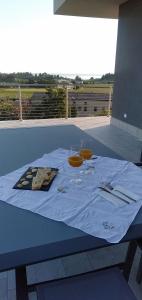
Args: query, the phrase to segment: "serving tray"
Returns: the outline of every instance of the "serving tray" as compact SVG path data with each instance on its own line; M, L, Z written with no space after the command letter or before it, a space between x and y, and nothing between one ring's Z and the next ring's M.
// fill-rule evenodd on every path
M14 185L13 189L27 190L38 191L36 190L38 189L34 190L32 188L32 183L33 177L35 177L37 173L38 169L47 169L51 170L50 177L48 180L44 180L43 184L40 189L39 189L37 190L43 191L48 191L50 187L58 172L58 170L57 168L53 168L45 167L47 168L39 167L34 167L30 166L26 171L20 178L16 184Z

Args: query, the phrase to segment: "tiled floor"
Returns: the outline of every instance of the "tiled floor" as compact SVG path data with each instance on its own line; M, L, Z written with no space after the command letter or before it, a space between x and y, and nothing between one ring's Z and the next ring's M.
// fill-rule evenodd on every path
M54 119L32 120L23 120L22 122L17 120L15 121L0 121L0 129L15 128L22 128L41 127L63 125L74 125L85 131L88 134L121 156L128 160L133 161L137 161L140 159L142 148L142 141L140 141L133 136L122 130L110 125L110 118L106 116L102 116L98 117L73 118L65 119Z
M84 131L112 150L118 154L122 157L127 160L134 161L139 161L141 156L142 148L142 141L139 140L134 137L121 129L115 127L111 125L105 125L100 127L88 128Z
M21 121L17 120L13 121L0 121L0 129L6 128L4 129L11 128L21 128L39 127L49 126L60 125L68 125L72 124L77 126L82 129L88 129L96 127L101 126L109 125L110 121L110 118L105 116L102 116L98 117L87 117L83 118L83 117L63 119L48 119L30 120L25 120Z
M19 122L19 121L0 122L0 128L13 128L22 127L45 126L51 126L61 124L73 124L86 131L91 136L98 140L102 143L116 152L123 157L128 160L136 161L140 159L141 145L140 141L139 141L125 132L109 125L110 121L108 117L99 117L95 118L78 118L66 120L36 120ZM114 246L101 250L93 251L64 258L31 266L27 268L28 282L31 283L70 275L91 270L108 265L114 262L120 262L126 253L127 244L125 245ZM14 271L0 273L0 300L16 300L15 283L15 275ZM138 250L136 255L131 274L130 280L130 284L136 295L138 300L142 300L142 284L138 285L135 279L140 256L140 250ZM31 293L29 299L32 300L37 300L35 293Z

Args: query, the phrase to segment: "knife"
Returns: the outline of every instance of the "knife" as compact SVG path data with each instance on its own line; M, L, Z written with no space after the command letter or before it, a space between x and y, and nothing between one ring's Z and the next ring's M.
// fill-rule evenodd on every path
M119 191L119 187L117 190L117 187L113 187L110 183L106 183L108 184L104 186L106 187L112 191L114 191L118 192L123 195L127 198L133 201L133 202L137 202L138 201L133 198L129 196L124 192L123 193L120 189Z
M115 194L115 192L114 192L108 188L106 187L101 187L103 186L99 187L101 189L111 194L122 201L128 204L130 204L129 201L128 201L125 199L124 199L121 197Z

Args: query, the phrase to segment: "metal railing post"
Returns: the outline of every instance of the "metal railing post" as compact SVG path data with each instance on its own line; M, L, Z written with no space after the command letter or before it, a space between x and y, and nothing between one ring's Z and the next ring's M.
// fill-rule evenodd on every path
M68 99L68 88L66 85L66 92L65 105L65 118L68 119L68 110L69 106Z
M22 103L21 90L20 85L19 84L19 120L22 121L23 121L22 112Z
M112 98L112 86L110 86L109 95L108 109L108 113L107 116L110 117L111 104Z

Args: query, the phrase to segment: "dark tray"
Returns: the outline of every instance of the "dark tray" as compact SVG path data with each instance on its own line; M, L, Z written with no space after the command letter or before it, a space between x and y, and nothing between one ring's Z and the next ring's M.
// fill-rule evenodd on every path
M16 184L14 185L13 189L25 190L29 190L36 191L38 190L32 190L32 182L33 177L35 177L37 173L37 170L40 169L46 169L42 167L29 167L26 171L20 178ZM48 181L48 185L44 186L41 187L40 191L48 191L50 187L58 172L58 169L56 168L48 168L50 169L51 169L51 175L53 171L53 177ZM25 178L25 181L29 181L29 184L20 186L17 186L22 183L22 179ZM32 178L27 178L28 174L29 176L31 173L32 177ZM35 172L32 172L33 169L35 169ZM47 168L49 167L45 167Z

